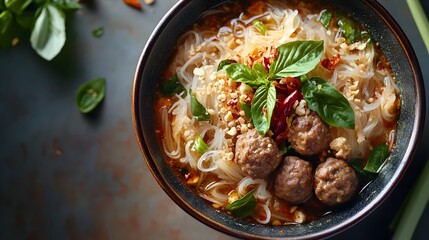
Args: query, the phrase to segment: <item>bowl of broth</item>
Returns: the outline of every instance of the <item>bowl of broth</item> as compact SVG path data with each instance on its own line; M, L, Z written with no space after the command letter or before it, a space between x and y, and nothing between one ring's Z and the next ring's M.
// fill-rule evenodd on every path
M425 106L423 82L418 62L408 39L395 21L377 1L356 1L345 4L340 1L290 1L179 1L165 16L156 28L144 48L137 66L132 93L132 115L136 136L144 158L153 175L165 192L185 211L208 226L236 237L254 239L298 239L323 238L337 234L365 218L385 200L406 172L418 144L423 127Z

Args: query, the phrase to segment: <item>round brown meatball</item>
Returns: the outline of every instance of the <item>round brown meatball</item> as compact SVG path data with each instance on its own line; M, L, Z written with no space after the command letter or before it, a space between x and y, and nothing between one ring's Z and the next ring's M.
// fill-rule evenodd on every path
M316 169L315 174L314 187L315 185L315 193L318 199L324 203L330 206L338 205L348 201L353 197L356 192L358 185L358 178L355 172L351 166L347 163L345 161L334 158L329 158L324 162L319 164Z
M275 178L274 187L276 196L288 202L296 204L304 202L309 199L312 195L313 189L313 176L312 167L310 163L297 157L293 156L287 156L284 160L282 165L279 170Z
M303 155L313 155L318 154L329 147L330 139L331 141L330 132L328 126L322 121L316 112L312 111L310 114L303 116L299 116L294 119L290 128L288 135L288 140L295 151Z
M281 161L282 157L282 152L278 149L277 145L273 139L269 137L265 137L260 135L255 129L252 129L243 134L239 135L237 138L235 149L235 156L234 160L240 167L246 173L253 178L264 178L266 177L275 170Z

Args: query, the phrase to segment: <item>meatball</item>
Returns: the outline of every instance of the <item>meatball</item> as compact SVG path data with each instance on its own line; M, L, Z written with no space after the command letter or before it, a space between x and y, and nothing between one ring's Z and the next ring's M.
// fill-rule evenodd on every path
M310 163L297 157L293 156L287 156L284 160L282 165L279 169L274 181L274 185L275 195L280 198L288 202L296 204L304 202L309 199L312 195L313 189L313 176L312 167Z
M318 154L329 147L330 139L330 131L327 125L319 117L316 112L312 111L307 115L303 116L299 116L293 120L288 135L288 140L295 151L303 155L313 155Z
M255 129L252 129L243 134L239 135L237 138L235 149L235 156L234 160L240 167L243 171L253 178L264 178L274 171L280 163L282 159L282 152L278 149L277 145L273 139L269 137L265 137L260 135Z
M330 206L338 205L342 203L346 202L351 199L354 195L357 189L358 185L358 178L353 168L348 164L345 161L330 157L324 162L319 164L316 169L315 174L314 187L315 185L315 193L318 199L324 203Z

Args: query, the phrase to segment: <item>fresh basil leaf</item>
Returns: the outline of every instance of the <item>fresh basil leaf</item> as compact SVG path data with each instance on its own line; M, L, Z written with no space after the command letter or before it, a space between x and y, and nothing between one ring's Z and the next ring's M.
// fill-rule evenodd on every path
M257 203L256 199L253 194L254 190L253 190L249 192L244 196L228 205L225 209L232 212L233 214L243 218L251 215L252 211L256 208Z
M319 20L327 30L328 28L332 17L332 13L326 10L324 11L323 12L320 17L320 20Z
M377 174L372 172L366 171L362 166L362 159L354 158L353 158L349 160L349 162L350 166L354 169L360 180L360 184L363 185L368 182L376 178Z
M265 36L266 34L267 28L265 24L258 20L254 20L252 23L260 32L261 34Z
M77 10L81 8L81 5L75 0L50 0L54 3L60 7L65 10Z
M192 115L199 121L209 121L211 117L211 116L206 109L197 99L194 93L190 90L191 103L190 106Z
M375 173L379 173L378 172L381 166L387 158L388 156L388 145L386 144L382 144L375 147L370 154L368 161L364 169L365 170L369 172Z
M0 14L0 36L7 33L11 25L13 20L13 16L11 12L7 10L6 10L1 13Z
M315 67L319 62L324 50L323 40L318 41L296 41L287 43L282 45L277 48L278 54L278 59L271 64L269 73L270 79L276 79L286 77L297 77L306 74L315 68Z
M332 126L343 128L348 128L353 129L355 126L355 121L354 112L350 104L346 98L334 87L330 84L325 81L321 78L317 77L314 77L308 80L304 80L302 83L302 90L304 98L306 101L308 106L311 110L316 111L323 121L327 123Z
M240 103L241 109L244 111L246 119L249 121L252 119L251 106L251 105L241 100L239 101Z
M261 135L265 135L268 131L270 127L271 119L275 104L276 100L276 90L274 85L270 81L268 84L260 86L256 91L251 104L251 111L253 123L256 129Z
M256 63L258 64L254 64L253 69L258 75L259 76L262 78L267 79L268 77L268 73L265 69L265 68L262 64Z
M175 94L181 94L182 98L184 98L187 96L187 92L185 87L181 84L177 75L176 73L174 76L167 80L161 83L159 89L160 93L165 96L172 96Z
M218 64L217 71L219 71L225 67L233 63L236 63L236 61L231 59L225 59L227 60L223 60Z
M26 9L33 0L4 0L5 5L7 9L8 9L12 12L18 15L22 13L24 9Z
M264 78L263 77L258 75L258 73L246 65L237 63L233 63L225 67L226 73L228 77L238 82L246 83L250 86L255 89L262 85L269 83L268 79Z
M95 37L100 38L104 33L104 28L102 27L98 27L100 28L97 28L92 31L92 35Z
M350 18L343 17L339 19L337 24L341 29L347 42L350 43L354 42L358 40L360 34L360 30L359 29Z
M23 28L29 30L31 30L33 26L35 16L35 12L33 11L24 11L19 15L14 18L16 18L16 22Z
M198 136L194 141L193 145L193 149L197 151L198 153L203 154L208 151L208 147L201 136Z
M30 39L33 48L40 56L49 61L53 59L61 50L64 45L66 39L65 30L65 19L64 12L55 5L49 2L39 8L40 12L37 17Z
M0 0L0 11L2 11L6 9L6 8L4 0Z
M106 85L105 78L101 77L92 80L87 82L81 85L78 89L76 95L76 104L81 113L86 113L91 112L95 107L101 103L104 98Z

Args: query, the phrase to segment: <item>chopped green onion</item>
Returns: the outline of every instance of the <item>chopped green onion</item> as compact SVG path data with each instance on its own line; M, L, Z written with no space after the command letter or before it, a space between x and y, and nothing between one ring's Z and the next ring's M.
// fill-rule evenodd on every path
M266 34L267 29L266 25L262 22L258 20L254 20L252 23L260 32L261 34L265 36Z
M324 10L321 15L319 20L323 25L327 30L328 28L332 17L332 13L326 10Z
M208 151L208 147L201 136L198 136L194 141L193 146L192 148L198 152L198 153L203 154Z
M190 109L191 107L191 112L195 119L196 119L199 121L208 121L211 119L211 115L210 115L205 107L199 102L194 93L190 89L191 100Z

